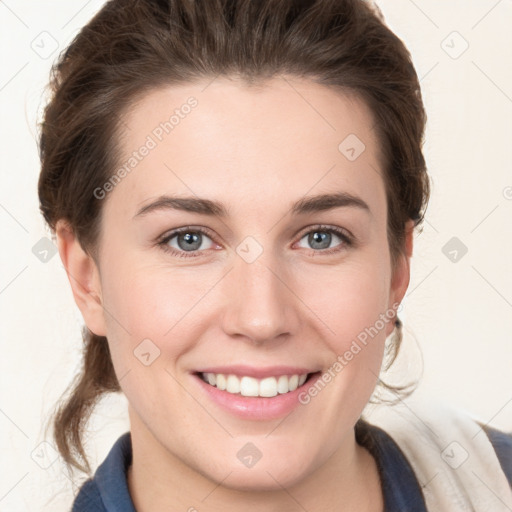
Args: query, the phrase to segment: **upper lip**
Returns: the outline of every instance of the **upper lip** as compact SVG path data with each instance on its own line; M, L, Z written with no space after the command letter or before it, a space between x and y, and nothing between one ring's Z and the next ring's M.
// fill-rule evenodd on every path
M300 375L314 373L320 370L315 370L310 368L289 366L284 365L264 367L254 367L246 365L231 365L229 366L223 366L207 367L196 370L197 373L210 373L241 376L248 376L259 379L267 377L287 375Z

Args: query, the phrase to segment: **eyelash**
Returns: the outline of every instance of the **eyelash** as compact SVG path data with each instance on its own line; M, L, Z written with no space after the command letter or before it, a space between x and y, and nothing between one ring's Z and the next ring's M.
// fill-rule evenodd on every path
M213 240L212 232L205 228L195 228L191 226L187 226L179 228L164 236L157 244L164 252L170 253L174 256L187 258L200 256L203 251L198 250L194 251L179 251L167 245L170 240L182 233L199 233L205 235ZM302 233L299 239L300 240L310 233L319 232L334 233L342 240L343 244L335 248L318 250L310 249L315 254L328 255L336 253L355 245L353 238L344 231L339 228L323 225L318 225L307 231Z

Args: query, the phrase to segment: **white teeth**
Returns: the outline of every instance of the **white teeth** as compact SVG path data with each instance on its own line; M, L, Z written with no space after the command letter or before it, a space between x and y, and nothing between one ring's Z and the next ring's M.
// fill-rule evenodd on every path
M218 375L213 374L216 381L216 387L221 390L226 390L226 379L224 375L222 374L216 374Z
M233 375L229 375L227 378L226 383L226 390L227 392L235 394L240 392L240 389L241 385L240 381L237 377Z
M277 382L277 391L281 394L289 392L288 381L288 377L286 376L280 376Z
M249 396L253 397L258 396L259 392L259 384L257 379L250 377L244 376L240 381L240 392L242 396ZM232 376L233 377L238 380L238 377Z
M298 375L294 375L289 378L289 387L290 391L294 391L298 386L299 377Z
M272 397L278 394L277 386L277 382L275 377L270 377L261 380L259 386L259 395L265 397Z
M307 378L307 374L286 376L270 377L259 379L247 376L240 377L230 374L231 375L208 373L201 374L204 381L217 388L233 394L238 394L249 397L273 397L279 394L284 394L294 390L303 385Z

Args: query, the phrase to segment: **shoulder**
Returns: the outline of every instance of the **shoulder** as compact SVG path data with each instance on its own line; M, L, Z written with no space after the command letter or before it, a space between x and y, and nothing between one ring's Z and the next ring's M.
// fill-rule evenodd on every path
M89 479L81 487L78 494L74 500L71 512L107 512L102 502L99 490L93 479Z
M512 487L512 433L506 433L492 427L485 425L481 425L482 430L486 433L495 451L501 466L508 480L511 487Z
M72 512L136 512L129 493L126 475L127 470L131 463L132 459L131 437L130 432L126 432L117 439L104 460L97 469L93 477L85 482L80 489L73 504Z
M415 476L422 486L428 509L443 511L464 508L471 510L512 510L512 435L484 425L467 412L459 410L444 403L407 400L391 407L387 406L379 407L377 411L372 411L368 420L380 427L394 440L410 464Z

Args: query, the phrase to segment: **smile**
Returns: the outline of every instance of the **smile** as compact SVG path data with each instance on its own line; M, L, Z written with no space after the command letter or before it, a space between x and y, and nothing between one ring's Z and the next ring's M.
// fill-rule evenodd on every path
M282 418L296 409L302 406L298 396L308 387L314 384L321 375L321 371L312 368L285 365L260 368L244 365L218 366L198 369L192 373L193 380L207 399L224 411L245 420L256 421L262 421Z

